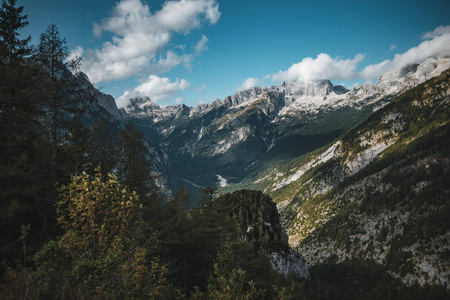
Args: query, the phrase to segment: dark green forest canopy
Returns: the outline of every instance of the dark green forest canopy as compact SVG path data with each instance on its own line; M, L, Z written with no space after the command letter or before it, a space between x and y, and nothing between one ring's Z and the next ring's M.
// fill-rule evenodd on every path
M279 214L275 204L271 198L260 191L244 190L241 190L220 196L211 203L212 207L218 209L225 209L224 212L235 218L239 225L240 232L244 233L245 239L251 242L255 251L264 249L269 252L281 251L289 248L286 234L281 226Z

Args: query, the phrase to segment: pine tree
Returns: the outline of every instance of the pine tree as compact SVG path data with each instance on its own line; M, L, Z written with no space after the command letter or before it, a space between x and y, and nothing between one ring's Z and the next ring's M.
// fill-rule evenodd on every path
M198 208L203 208L209 204L213 199L214 197L214 195L216 192L218 190L210 185L209 184L206 188L202 188L200 191L200 198L197 205Z
M231 243L228 239L223 246L223 249L218 253L216 262L213 265L214 270L209 279L208 283L207 294L209 299L256 299L264 297L264 291L257 290L254 283L251 281L245 281L245 271L239 268L235 264L235 256L231 248Z
M186 211L188 206L189 200L189 195L188 193L185 185L181 185L178 189L174 194L174 199L173 199L177 205L178 205L180 210L185 211Z
M80 58L68 60L69 53L66 40L60 36L57 26L54 24L50 24L44 33L41 34L39 43L35 52L34 59L39 63L43 70L42 82L44 101L45 120L49 129L49 133L51 144L52 164L56 170L57 162L58 147L62 142L62 138L68 126L69 121L73 115L79 115L85 111L87 105L93 100L95 95L84 88L83 83L74 76L71 71L76 71L81 62Z
M30 35L24 39L19 39L19 31L29 24L27 20L28 16L23 14L23 6L16 7L16 0L7 0L2 2L0 13L0 58L2 63L11 64L21 61L31 53L31 49L28 45L31 39Z

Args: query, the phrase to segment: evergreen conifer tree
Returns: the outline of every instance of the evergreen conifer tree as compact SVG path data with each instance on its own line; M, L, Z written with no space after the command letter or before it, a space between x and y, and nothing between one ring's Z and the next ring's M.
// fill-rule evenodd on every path
M23 6L16 7L16 0L4 0L0 10L0 58L2 63L13 64L21 61L31 53L31 49L29 45L31 38L30 36L24 39L19 39L19 31L29 24L27 20L28 16L23 14Z
M50 24L46 31L41 34L39 43L35 52L34 59L39 63L43 70L43 74L41 81L44 102L43 109L45 113L44 119L47 124L51 145L51 160L55 171L57 167L58 148L62 143L62 139L68 127L69 121L73 116L82 114L85 110L87 105L94 99L94 95L89 91L85 89L83 82L73 75L71 71L76 71L81 62L80 58L69 60L69 54L66 39L61 37L56 24Z

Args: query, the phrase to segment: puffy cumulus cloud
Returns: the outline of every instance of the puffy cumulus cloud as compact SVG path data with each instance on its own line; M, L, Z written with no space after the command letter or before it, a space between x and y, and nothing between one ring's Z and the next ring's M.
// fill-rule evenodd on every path
M434 29L432 32L428 32L423 35L423 38L426 39L431 39L445 34L449 34L450 32L450 25L445 26L441 25Z
M294 64L287 70L270 75L273 81L295 80L304 81L325 79L344 80L372 80L377 78L386 72L398 70L409 64L420 63L431 57L450 57L450 26L440 26L433 30L423 35L424 41L417 46L412 48L401 54L396 54L392 60L386 60L379 63L366 66L360 71L356 71L366 56L358 54L352 59L331 58L328 54L324 53L319 54L316 58L307 57L300 62ZM395 49L396 45L391 45L391 50Z
M248 78L243 81L243 82L237 89L238 93L239 91L243 91L252 88L256 86L260 83L260 80L257 78Z
M119 107L125 107L129 100L129 99L137 97L148 97L154 102L176 94L179 90L184 90L190 86L190 83L184 79L176 79L176 81L172 82L166 77L159 77L155 75L150 75L147 81L134 88L133 90L126 90L124 94L118 98L116 102ZM181 99L180 97L175 99Z
M188 33L195 28L199 28L202 24L207 23L214 25L220 17L217 0L191 0L167 1L158 12L152 13L149 7L140 0L121 0L114 8L111 16L94 25L93 33L99 37L105 32L112 33L111 40L104 42L100 49L86 50L82 69L95 82L103 82L126 78L138 73L143 67L147 66L156 60L158 65L154 68L166 71L180 64L190 68L190 62L186 63L190 55L175 59L174 53L167 52L166 58L158 61L156 57L171 40L174 33ZM207 38L201 40L200 48L204 49Z
M353 80L355 76L355 72L358 65L364 58L364 55L358 54L352 59L342 59L338 57L334 58L325 53L320 53L315 59L311 57L304 58L301 62L293 64L287 71L280 71L277 73L272 75L272 80L276 81L293 80L301 81L320 80L330 79L343 80Z
M378 64L370 65L364 68L360 74L359 77L367 79L374 79L380 76L385 72L398 70L409 64L420 63L431 57L446 57L450 56L450 26L445 27L441 26L436 28L433 32L426 33L423 37L432 38L429 40L425 40L417 46L412 48L401 54L396 54L393 59L384 61Z
M218 8L218 4L213 0L182 0L180 1L167 1L161 10L155 15L155 19L160 26L167 29L179 32L181 31L186 32L201 25L202 17L212 24L216 24L220 17L220 13Z

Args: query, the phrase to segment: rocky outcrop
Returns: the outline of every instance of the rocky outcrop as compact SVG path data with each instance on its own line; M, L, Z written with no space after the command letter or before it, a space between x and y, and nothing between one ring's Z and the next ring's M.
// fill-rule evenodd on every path
M281 274L283 274L286 278L291 277L301 280L310 280L310 274L306 262L304 258L301 254L297 253L290 249L286 252L284 251L278 252L274 252L270 254L270 258L274 269Z

